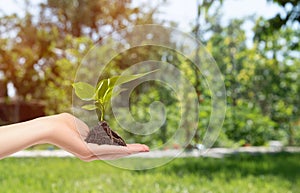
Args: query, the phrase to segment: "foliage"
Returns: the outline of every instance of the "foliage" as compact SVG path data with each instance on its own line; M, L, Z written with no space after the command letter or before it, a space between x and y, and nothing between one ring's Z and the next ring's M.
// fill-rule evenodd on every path
M299 67L299 51L292 51L289 49L297 40L297 36L298 32L291 28L282 29L268 36L268 40L264 42L254 42L253 46L248 48L245 43L245 34L241 27L244 21L233 20L229 25L224 28L221 33L215 33L207 43L207 47L211 52L224 76L227 93L228 108L224 125L224 129L228 138L238 143L240 142L261 145L265 143L270 139L276 138L285 141L282 136L288 136L289 145L295 144L293 137L295 128L292 123L299 119L299 111L297 105L299 102L299 89L298 85ZM252 136L247 137L244 132L248 130ZM251 122L253 126L251 131L247 125ZM275 136L268 135L271 131ZM256 22L260 23L260 19Z
M122 29L128 25L148 23L154 23L152 14L153 14L157 11L149 5L147 12L142 7L138 7L129 0L122 1L114 0L109 1L105 0L63 0L59 1L53 0L48 0L40 5L40 17L39 24L48 27L57 26L59 33L63 35L68 35L70 34L75 37L87 36L92 38L96 42L100 43L104 36L112 32Z
M33 5L28 1L23 0L27 7L33 7L36 11L31 13L29 9L24 10L24 16L17 14L5 15L1 15L0 22L1 27L0 32L0 73L5 75L3 79L1 76L0 85L6 87L9 82L15 88L18 99L26 101L37 100L42 100L46 105L46 114L52 114L69 111L71 110L72 92L72 81L74 80L75 72L83 57L92 46L96 43L100 44L103 37L107 35L104 31L108 33L121 29L126 25L140 24L149 22L154 23L152 16L155 12L154 8L150 7L146 10L131 4L131 1L113 2L104 0L99 1L73 0L54 1L50 0L37 4ZM1 96L8 98L7 90L3 90Z
M103 121L104 119L105 113L110 102L112 97L117 95L123 90L119 90L113 93L114 90L116 86L129 82L142 77L150 73L155 72L153 71L145 73L132 75L127 75L117 76L99 81L95 87L87 83L83 82L78 82L73 84L73 86L75 90L76 95L81 99L85 101L91 101L94 103L82 106L83 109L88 110L97 110L97 113L98 111L100 115L98 115L99 121Z
M293 125L299 118L300 113L299 110L298 105L300 101L299 95L300 91L299 84L299 75L300 77L299 69L300 65L299 60L299 49L295 48L294 45L299 44L299 31L287 26L286 28L276 31L263 42L257 41L257 50L260 52L258 64L255 69L254 74L251 79L254 85L253 90L257 94L254 100L259 104L264 114L269 116L273 121L277 122L280 129L285 130L289 137L288 142L291 146L295 144L293 135L295 128ZM295 50L292 50L294 46Z
M245 101L239 100L236 107L228 107L226 116L226 120L224 124L224 127L226 135L230 139L241 145L249 144L257 146L265 145L270 140L282 140L279 135L275 128L277 124L271 120L268 116L264 116L260 111L260 109Z
M227 113L223 128L215 146L235 146L250 143L254 145L262 145L271 139L278 139L289 145L299 145L300 90L299 25L299 1L269 0L281 6L286 14L277 15L272 19L259 18L255 20L255 26L253 30L255 34L253 41L246 38L246 33L243 29L244 25L249 19L232 20L225 24L221 22L222 15L221 10L223 1L198 0L196 23L193 28L192 32L195 37L203 42L216 61L223 75L227 93ZM105 56L110 51L111 45L103 40L106 35L128 26L139 24L159 22L156 16L157 8L149 5L137 7L131 0L122 1L88 0L64 0L60 1L46 0L33 8L38 11L33 12L29 9L24 10L24 15L14 14L0 16L0 95L5 101L9 101L7 85L12 85L15 89L18 100L26 101L41 100L46 106L46 114L54 114L71 110L72 102L72 85L77 68L86 54L96 42L101 47L96 54L100 57ZM104 85L108 85L108 77L114 77L132 64L150 60L165 62L172 64L181 71L183 75L187 77L196 90L200 104L199 117L199 125L192 144L197 144L202 142L210 117L211 93L200 72L191 62L173 50L152 46L128 49L111 60L106 74L101 79L106 80ZM124 133L127 139L132 142L137 141L160 147L173 136L180 120L180 105L178 100L171 89L151 81L134 89L131 95L130 110L133 117L141 122L147 122L150 114L146 110L153 101L161 101L165 106L167 115L165 125L152 135L140 136ZM100 99L107 101L112 90L105 94L105 87L101 87L101 97L96 98L98 107L104 112ZM169 33L153 32L152 37L162 42L169 41ZM84 77L96 77L98 72L83 72ZM97 89L86 85L81 85L92 93ZM185 129L187 139L192 133L187 125ZM107 107L106 119L113 116ZM191 97L183 93L181 97L189 101ZM92 109L96 108L95 104L90 104L86 109ZM142 42L142 38L133 36L135 41ZM31 7L30 1L24 1L27 6ZM95 95L81 96L88 99ZM118 124L112 123L116 128Z
M289 0L291 1L283 0L269 0L267 1L272 2L281 7L282 9L283 15L282 13L278 13L272 18L271 18L257 26L258 27L255 32L255 38L262 41L267 40L268 36L272 36L273 33L285 27L295 26L297 27L299 31L300 23L300 1L298 0ZM299 43L294 45L297 47L291 47L291 49L299 49Z
M245 155L232 155L222 159L206 158L178 158L162 167L146 171L129 171L116 168L100 161L85 163L77 159L67 158L9 158L1 160L0 169L0 191L9 193L30 192L52 193L69 192L79 193L80 192L135 192L146 193L150 190L153 192L189 192L193 193L206 192L262 192L277 192L281 193L292 192L297 192L300 185L298 168L299 164L300 154L295 154L281 153L279 154ZM134 163L135 159L128 159L128 162Z

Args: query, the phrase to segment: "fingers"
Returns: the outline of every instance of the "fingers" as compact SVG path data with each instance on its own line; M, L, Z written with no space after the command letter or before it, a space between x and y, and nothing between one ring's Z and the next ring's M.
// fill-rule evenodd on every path
M93 159L100 160L113 160L125 157L131 155L129 154L130 155L126 154L106 154L108 155L95 156L95 158Z
M92 155L88 156L76 156L78 157L82 160L88 162L96 160L113 160L128 156L134 154L144 152L149 152L149 147L145 145L141 144L128 144L127 147L122 146L106 145L88 144L89 148L91 148Z
M86 144L91 153L91 155L87 157L81 157L80 159L84 161L103 160L112 160L120 158L134 154L144 152L149 152L149 147L145 145L141 144L129 144L126 146L105 145L100 145L88 143Z
M120 146L106 145L100 145L89 143L87 143L87 146L94 155L100 155L113 153L111 154L123 153L121 152L125 153L129 153L128 149Z
M122 154L108 154L98 155L94 155L89 157L79 158L82 160L88 162L96 160L113 160L121 158L134 154L135 153L129 154L126 153Z
M136 152L149 152L149 147L147 145L141 144L127 144L127 148L131 150L129 151Z
M115 154L130 154L142 152L147 152L149 151L149 147L145 145L141 144L129 144L126 146L105 145L100 145L88 143L87 145L89 149L93 152L94 155Z

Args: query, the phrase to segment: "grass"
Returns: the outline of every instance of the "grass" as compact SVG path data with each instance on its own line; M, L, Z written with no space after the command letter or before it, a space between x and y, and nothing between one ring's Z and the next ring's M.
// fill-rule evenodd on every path
M25 192L36 193L41 193L45 192L54 193L91 193L105 192L112 193L116 192L145 193L151 192L158 193L193 192L197 193L206 192L223 192L252 193L256 192L271 193L286 193L291 192L296 193L300 192L300 154L279 153L277 154L267 154L251 155L247 154L233 155L222 159L204 158L179 158L164 166L155 169L143 171L130 171L117 168L111 166L102 161L97 161L86 163L74 158L7 158L0 161L0 192L11 193Z

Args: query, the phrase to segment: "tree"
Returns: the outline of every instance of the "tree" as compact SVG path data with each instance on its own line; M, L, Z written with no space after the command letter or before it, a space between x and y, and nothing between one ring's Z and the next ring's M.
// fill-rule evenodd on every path
M31 13L26 9L25 17L21 17L16 14L4 16L0 19L1 24L0 39L1 43L0 48L0 72L3 77L0 84L5 88L8 83L12 84L15 87L18 98L25 101L38 100L42 100L45 102L48 114L51 114L70 110L72 91L71 85L77 68L86 52L93 46L93 43L100 42L105 35L129 25L140 23L154 22L152 17L155 12L151 7L147 12L141 11L138 7L132 6L131 1L105 1L69 0L57 1L49 0L36 7L39 11L39 14ZM5 98L8 98L8 93L4 90L2 94ZM26 0L27 6L31 4Z
M218 14L219 9L223 2L223 0L216 1L206 0L197 0L197 15L195 19L195 25L192 31L193 34L197 40L206 43L206 41L204 37L206 34L211 32L220 30L219 20L220 18L220 14ZM200 80L200 76L201 72L197 68L193 68L194 70L194 75L195 79L194 86L198 96L198 100L199 102L203 102L204 97L202 95L203 89L203 85L204 85ZM200 143L200 134L202 129L203 131L203 125L200 124L200 126L196 131L194 138L194 141L196 144ZM195 62L196 64L200 64L200 59L198 54L196 54L195 57ZM200 53L200 45L198 45L196 53ZM190 135L188 129L187 132L187 136L189 136Z
M277 139L275 128L276 124L267 114L262 113L261 106L252 98L256 96L257 91L255 87L260 85L253 82L252 78L256 76L262 77L256 73L255 69L260 65L258 58L261 58L260 53L257 53L256 48L248 48L246 45L246 39L245 32L241 27L244 21L240 20L233 20L226 26L222 27L220 33L214 33L207 43L207 48L212 54L224 77L227 95L227 110L223 128L221 132L220 137L216 144L216 145L229 146L234 144L241 145L251 144L254 145L262 145L271 139Z
M283 8L284 14L279 13L275 16L272 18L267 20L263 20L262 18L259 19L256 25L254 39L260 41L264 41L268 39L268 37L271 37L273 33L275 33L281 29L288 27L292 27L294 29L299 31L300 25L300 1L298 0L293 0L289 1L285 0L269 0L267 1L273 2ZM290 45L290 49L294 50L298 50L300 49L299 40L298 41L294 41L294 43ZM298 37L300 36L296 36L294 37Z
M254 83L257 94L257 98L255 99L259 104L264 114L269 116L274 121L278 123L278 128L286 132L288 136L288 143L292 146L294 143L294 137L295 130L293 125L297 120L299 116L299 111L297 107L299 103L299 93L300 95L298 77L300 76L299 69L299 50L292 50L290 49L294 44L299 42L299 31L291 27L286 27L274 32L264 41L257 41L257 50L259 50L261 57L255 70Z
M257 44L257 47L263 57L264 64L263 64L256 69L256 73L261 75L261 79L256 79L256 83L261 90L259 93L260 98L259 102L264 114L269 114L272 120L278 123L280 129L287 132L288 138L288 143L293 146L294 142L296 125L294 124L299 116L299 109L296 107L299 102L299 89L296 78L300 76L298 71L299 65L299 53L300 47L299 40L300 35L299 31L300 23L300 1L296 0L289 1L281 0L270 0L283 8L285 14L278 14L274 17L268 20L260 18L256 22L254 39Z
M64 0L60 1L52 0L47 0L46 3L41 3L40 20L39 19L40 25L49 26L53 25L57 26L60 34L70 34L75 37L79 37L84 35L92 38L95 42L99 42L103 37L112 32L119 30L128 26L140 23L142 24L147 23L153 23L153 15L157 9L150 8L148 12L143 12L143 9L140 8L133 5L131 0L114 0L110 1L102 0L99 1L95 0L92 1L88 0Z
M285 15L280 15L279 13L274 17L270 19L269 18L270 25L271 23L271 28L273 28L273 30L278 30L282 27L288 25L292 23L299 23L300 21L300 1L298 0L289 0L291 1L283 0L269 0L267 1L273 2L282 7L285 12Z

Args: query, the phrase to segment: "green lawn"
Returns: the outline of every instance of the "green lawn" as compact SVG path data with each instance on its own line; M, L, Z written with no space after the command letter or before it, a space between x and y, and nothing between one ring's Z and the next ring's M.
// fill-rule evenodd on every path
M110 192L123 193L128 192L132 193L153 192L171 193L180 192L193 192L197 193L204 192L222 192L229 193L236 192L238 193L243 192L247 193L256 192L262 193L273 192L280 192L284 193L293 192L300 192L300 154L279 153L281 154L255 155L235 155L221 159L205 158L179 158L160 168L144 171L131 171L115 168L101 161L97 161L86 163L74 158L7 158L0 161L0 193L40 193L44 192L55 193L75 193Z

